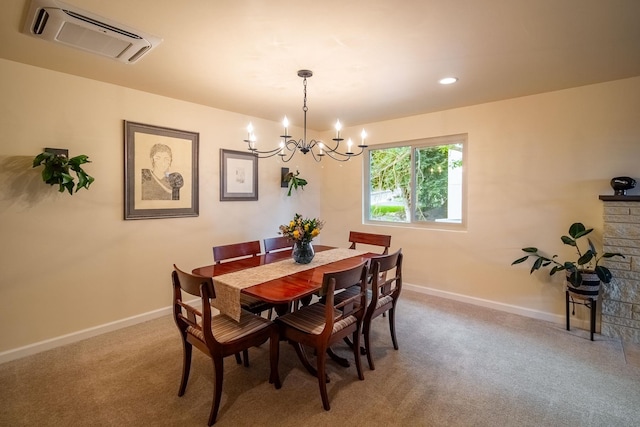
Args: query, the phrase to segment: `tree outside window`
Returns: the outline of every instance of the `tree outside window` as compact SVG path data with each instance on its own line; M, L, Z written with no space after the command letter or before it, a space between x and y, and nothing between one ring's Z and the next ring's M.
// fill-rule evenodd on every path
M367 220L398 223L432 223L463 224L463 157L466 135L458 135L453 137L434 138L406 143L378 146L369 150L368 176L369 192L366 202Z

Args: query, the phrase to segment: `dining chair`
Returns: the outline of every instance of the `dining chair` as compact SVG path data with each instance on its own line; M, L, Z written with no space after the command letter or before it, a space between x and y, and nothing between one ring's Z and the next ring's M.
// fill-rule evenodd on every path
M399 350L396 336L395 323L395 313L396 305L400 295L402 287L402 265L403 257L401 249L392 254L384 255L371 258L370 262L372 282L371 289L366 293L371 296L368 299L368 303L363 322L363 332L365 348L368 363L370 370L375 370L371 348L370 339L370 333L372 320L384 313L389 313L388 318L391 337L394 349Z
M213 246L213 256L216 264L220 264L222 261L227 260L245 257L256 256L260 254L261 252L260 242L257 240L245 242L229 244L225 245Z
M219 264L224 261L229 261L237 259L256 256L261 253L261 248L259 240L223 245L213 247L214 263ZM268 318L271 318L273 305L264 301L241 293L240 302L242 309L243 309L255 314L260 314L269 309Z
M224 368L224 358L270 341L270 372L269 381L278 390L281 386L278 370L279 346L279 335L277 325L269 320L243 310L239 323L224 314L211 315L211 301L215 296L212 278L199 276L184 272L175 266L172 273L173 291L173 309L174 319L181 335L183 347L183 367L178 396L184 396L190 372L193 345L212 359L214 372L214 385L212 405L208 421L209 426L215 423L221 400ZM201 310L183 301L183 293L201 297Z
M263 240L264 243L265 253L268 253L276 251L281 251L287 249L292 249L293 245L292 241L286 237L282 236L278 236L280 237L267 238Z
M276 318L275 322L280 326L280 336L291 343L305 368L317 376L323 406L325 410L330 410L330 405L327 393L326 357L330 346L351 334L356 345L353 352L359 380L364 380L359 351L358 352L362 323L366 306L366 297L365 293L367 276L367 264L363 262L352 268L343 270L324 273L322 281L322 292L325 296L324 304L317 302ZM357 284L360 292L354 292L350 298L343 299L339 302L335 302L334 297L335 292L351 287ZM309 361L303 346L308 346L315 349L316 357L316 367L313 367Z
M370 258L369 263L367 298L367 307L363 321L364 346L360 352L367 355L368 366L371 370L375 370L370 341L370 332L373 319L388 312L390 333L394 349L398 350L395 328L395 309L402 287L402 262L403 256L400 249L393 254L381 255ZM351 287L335 295L335 301L341 301L349 298L358 293L357 287ZM345 337L345 342L351 347L355 346L352 341Z
M349 237L349 241L351 244L350 249L356 249L356 244L362 244L374 246L378 246L383 248L383 252L380 254L386 255L389 249L391 241L391 236L379 234L350 231Z

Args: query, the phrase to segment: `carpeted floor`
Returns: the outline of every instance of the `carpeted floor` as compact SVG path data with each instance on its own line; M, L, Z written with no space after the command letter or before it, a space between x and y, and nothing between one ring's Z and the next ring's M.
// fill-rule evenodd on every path
M358 381L354 366L345 369L329 361L331 411L323 411L316 380L302 368L291 346L281 343L280 375L284 386L278 391L268 384L268 345L250 350L251 367L237 366L233 358L227 359L221 408L216 426L314 426L345 425L390 426L640 426L640 352L635 347L624 347L620 341L596 335L596 342L591 342L587 331L576 329L568 332L560 325L405 291L400 301L396 320L400 351L393 350L385 318L377 318L372 337L375 345L376 371L369 371L364 357L365 381ZM179 335L170 315L162 318L0 365L0 426L205 426L212 399L212 368L210 360L195 349L190 381L184 397L177 397L182 357ZM338 353L348 357L347 347L336 347Z

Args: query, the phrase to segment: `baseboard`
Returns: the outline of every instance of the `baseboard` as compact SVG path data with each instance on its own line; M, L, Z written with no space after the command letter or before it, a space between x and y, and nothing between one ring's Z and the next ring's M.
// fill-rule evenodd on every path
M131 326L171 314L173 308L170 306L105 324L57 337L14 349L8 350L0 353L0 364L4 363L55 348L73 343L105 333ZM539 311L483 299L410 284L405 282L402 288L415 292L454 300L532 318L558 323L562 323L566 320L564 316ZM588 322L577 319L571 321L578 328L588 329ZM188 302L197 305L198 300Z
M22 347L5 351L0 353L0 364L62 346L70 344L102 334L137 324L170 314L172 309L170 306L145 313L79 331L42 341Z
M421 286L414 285L403 282L403 289L407 289L415 292L454 300L475 305L536 319L562 324L566 321L565 315L559 315L526 308L468 296ZM584 328L588 329L589 325L588 321L577 319L572 319L572 324L579 328Z

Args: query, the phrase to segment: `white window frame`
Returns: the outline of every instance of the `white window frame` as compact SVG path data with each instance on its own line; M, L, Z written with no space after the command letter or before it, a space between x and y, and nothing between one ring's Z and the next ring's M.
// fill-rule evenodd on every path
M469 163L468 152L468 134L456 134L454 135L442 136L374 145L367 148L363 156L363 207L362 211L364 224L390 226L394 227L419 228L466 231L468 219L467 210L467 172ZM411 210L408 214L409 218L408 222L400 222L375 220L369 219L370 211L370 151L398 147L411 147L411 197L415 202L417 192L414 154L416 149L435 146L458 144L462 144L463 166L462 164L461 222L418 221L414 220L415 203L411 206Z

